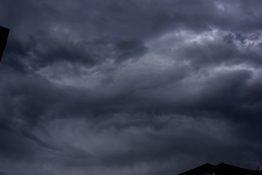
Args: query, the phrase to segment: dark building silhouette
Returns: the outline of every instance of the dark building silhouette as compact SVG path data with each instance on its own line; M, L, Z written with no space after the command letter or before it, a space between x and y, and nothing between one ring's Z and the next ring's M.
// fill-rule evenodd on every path
M235 166L230 165L222 163L223 164L215 165L209 164L205 164L190 170L177 175L262 175L262 172L258 170L251 170L242 168Z
M6 46L8 36L9 32L9 29L4 27L1 27L0 25L0 61L2 60L2 56L5 48Z

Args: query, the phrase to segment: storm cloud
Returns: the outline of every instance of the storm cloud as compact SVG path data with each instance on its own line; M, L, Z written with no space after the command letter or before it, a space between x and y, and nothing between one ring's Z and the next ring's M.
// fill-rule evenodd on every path
M224 162L253 169L262 166L262 147L261 128L262 118L262 0L198 0L130 0L126 1L112 0L81 0L77 1L67 0L60 1L44 0L1 0L0 5L0 25L11 28L8 44L0 65L0 175L47 175L99 175L110 174L137 175L162 174L173 175L202 163L219 163Z

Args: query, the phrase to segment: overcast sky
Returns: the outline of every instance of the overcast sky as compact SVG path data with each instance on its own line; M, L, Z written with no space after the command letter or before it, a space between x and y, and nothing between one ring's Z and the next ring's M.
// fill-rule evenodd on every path
M157 175L173 175L206 162L217 164L223 162L248 168L255 169L262 166L262 18L262 0L55 0L0 0L0 25L9 27L11 31L7 47L0 68L0 175Z

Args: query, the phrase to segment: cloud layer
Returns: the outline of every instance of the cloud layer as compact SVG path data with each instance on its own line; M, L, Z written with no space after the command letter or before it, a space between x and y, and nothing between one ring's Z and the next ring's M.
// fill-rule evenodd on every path
M262 55L261 8L262 2L258 0L211 0L190 1L184 0L131 0L127 1L107 0L74 1L28 0L2 0L0 4L0 24L11 28L9 42L0 69L0 175L31 174L48 175L83 175L124 174L122 175L174 174L205 162L217 163L225 162L253 169L262 165L262 141L261 134L262 98L262 76L261 61Z

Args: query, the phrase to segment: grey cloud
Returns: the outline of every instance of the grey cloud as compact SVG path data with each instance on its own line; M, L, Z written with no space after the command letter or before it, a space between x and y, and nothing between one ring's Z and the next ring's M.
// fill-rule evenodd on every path
M131 172L135 172L135 167L146 163L149 167L148 172L152 169L155 169L155 164L161 165L158 170L154 170L160 173L166 169L170 169L175 173L182 169L176 165L181 161L185 163L188 158L194 161L190 164L200 163L208 160L214 162L218 162L222 159L227 159L227 161L235 161L232 157L238 157L238 164L252 166L255 157L245 157L247 147L251 155L257 150L241 142L238 137L235 137L234 127L233 123L226 121L201 118L195 119L191 117L179 116L158 116L154 118L144 115L135 115L117 114L109 119L97 122L93 120L79 119L66 119L42 123L45 127L46 132L40 129L31 131L41 139L56 146L61 151L47 154L38 150L38 154L45 154L41 161L47 166L52 163L60 172L64 169L75 168L82 172L86 168L99 166L101 171L104 168L127 168ZM160 124L163 127L153 127ZM221 152L227 153L221 156ZM169 165L169 161L175 163ZM166 168L161 170L162 165Z
M55 1L48 0L32 1L2 0L0 4L0 24L11 28L10 38L4 59L0 66L0 174L49 174L53 175L66 174L70 175L95 174L174 174L205 162L216 163L226 162L253 169L262 165L261 134L261 69L261 1L257 0L244 1L240 0L189 1L185 0L142 1L138 0L122 1L111 0L91 1Z
M250 6L249 10L257 12L256 7L252 3L249 5L239 3L235 8L234 2L223 2L218 1L210 2L202 1L196 4L189 1L166 1L162 2L152 1L148 2L134 1L123 2L113 1L108 1L90 2L80 1L74 4L70 1L60 2L40 1L36 3L29 0L19 4L19 10L9 1L3 1L4 13L2 18L3 24L12 27L16 43L20 43L18 49L14 43L10 42L10 54L25 49L22 53L26 55L22 62L18 62L22 58L13 60L13 55L6 60L12 60L17 65L25 63L38 64L52 64L52 62L62 60L73 62L88 63L92 63L100 57L119 57L111 53L118 52L120 57L127 57L143 52L143 42L149 38L158 35L162 32L178 28L186 28L199 31L207 30L211 27L221 28L223 30L237 30L231 26L243 29L243 24L252 23L258 23L259 19L253 20L249 20L249 13L244 11L243 16L248 16L240 20L237 13L246 6ZM125 50L119 50L122 41L134 44L129 51ZM91 41L103 41L97 48L92 48L96 44ZM219 4L225 5L226 13L222 12ZM108 44L118 47L107 48ZM91 42L91 46L84 44ZM104 40L109 38L109 42ZM102 46L102 51L98 48ZM98 54L92 55L98 52ZM83 6L85 7L82 11Z

